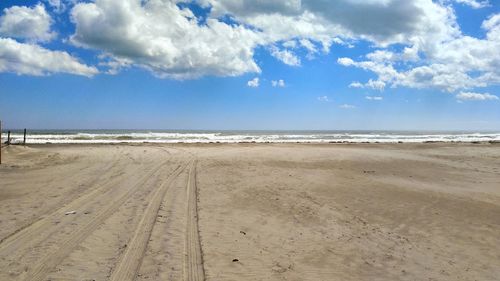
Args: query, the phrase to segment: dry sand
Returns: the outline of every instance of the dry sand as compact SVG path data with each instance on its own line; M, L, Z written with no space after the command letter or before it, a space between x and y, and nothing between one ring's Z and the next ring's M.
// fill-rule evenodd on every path
M4 163L0 167L0 280L322 280L500 280L500 144L327 144L321 145L299 144L143 145L48 145L32 147L13 146L2 149Z

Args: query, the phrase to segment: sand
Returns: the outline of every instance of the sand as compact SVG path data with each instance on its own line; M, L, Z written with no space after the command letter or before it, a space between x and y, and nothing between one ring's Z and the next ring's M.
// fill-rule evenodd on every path
M13 146L2 148L3 162L0 168L0 280L498 280L500 273L500 144L455 144L433 143L429 144L216 144L194 145L67 145Z

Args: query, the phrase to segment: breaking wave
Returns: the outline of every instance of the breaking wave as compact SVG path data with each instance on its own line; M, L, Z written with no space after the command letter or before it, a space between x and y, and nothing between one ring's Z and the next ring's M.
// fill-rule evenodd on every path
M332 142L363 143L395 143L399 142L410 143L439 142L469 142L500 141L500 132L413 132L381 131L370 132L366 131L136 131L124 130L66 131L58 130L53 131L45 130L43 131L28 131L27 142L33 144L56 143L141 143L240 143L248 142L263 143L269 142L274 143L328 143ZM11 142L18 143L23 141L23 133L15 130L11 135ZM4 132L1 140L6 141L7 136Z

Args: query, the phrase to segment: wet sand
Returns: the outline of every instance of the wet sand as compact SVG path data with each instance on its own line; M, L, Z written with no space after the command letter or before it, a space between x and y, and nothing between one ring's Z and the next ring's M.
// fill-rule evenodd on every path
M3 162L0 168L0 280L497 280L500 272L500 144L453 144L433 143L429 144L215 144L193 145L65 145L13 146L2 148Z

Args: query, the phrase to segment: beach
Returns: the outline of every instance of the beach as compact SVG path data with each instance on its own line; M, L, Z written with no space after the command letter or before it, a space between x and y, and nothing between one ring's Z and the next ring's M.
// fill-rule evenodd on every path
M148 143L14 145L3 147L0 173L0 280L497 280L500 272L500 144L496 142L474 143L372 143L368 144L290 143L158 144Z

